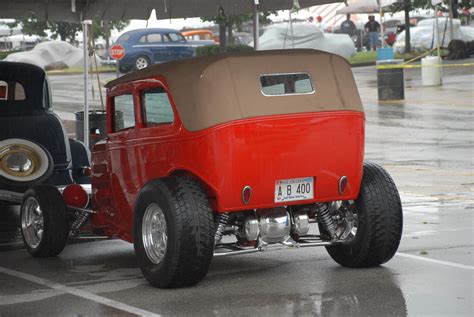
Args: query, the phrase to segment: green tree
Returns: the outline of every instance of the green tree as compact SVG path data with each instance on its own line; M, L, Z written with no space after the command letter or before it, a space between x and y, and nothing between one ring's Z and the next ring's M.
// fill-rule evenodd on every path
M110 48L110 42L111 30L121 31L129 25L129 21L113 20L107 20L101 21L97 20L93 20L92 28L91 32L92 32L94 38L97 38L101 36L105 39L106 43L106 49Z
M52 34L51 35L52 38L55 39L59 38L62 41L66 41L72 43L76 43L76 37L78 32L82 30L82 26L78 23L59 22L57 23L52 23L51 26L50 30Z
M28 35L36 35L42 37L48 36L47 35L46 30L49 29L49 24L45 21L39 21L33 16L29 17L28 17L18 20L14 20L16 21L11 23L7 23L7 27L13 28L18 27L20 24L22 28L22 33Z
M51 31L51 36L54 40L58 38L63 41L67 41L71 43L76 43L76 37L78 32L82 31L82 27L81 23L59 22L52 22L40 21L34 16L30 16L16 21L12 23L8 23L8 26L12 28L21 25L23 33L27 35L37 35L43 37L47 36L47 30ZM93 19L92 32L94 38L98 38L99 36L103 36L107 42L110 37L110 31L114 29L121 31L130 23L127 21L122 21L118 20L112 21L101 21L97 19Z
M219 33L220 42L222 50L225 50L225 45L228 43L233 43L233 38L232 34L234 26L238 32L242 31L243 23L253 20L253 15L252 13L236 15L226 15L222 12L220 15L212 17L201 18L202 21L207 22L213 22L219 26ZM267 25L271 23L271 21L269 18L270 15L276 13L274 10L270 12L259 12L259 21L260 25ZM228 37L224 36L227 29Z

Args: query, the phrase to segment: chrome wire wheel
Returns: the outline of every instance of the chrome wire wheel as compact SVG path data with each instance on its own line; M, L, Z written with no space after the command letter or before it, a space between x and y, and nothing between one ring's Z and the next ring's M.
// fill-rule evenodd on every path
M343 234L343 239L345 243L348 243L355 239L357 233L358 223L358 215L349 211L349 212L346 213L346 229L344 233Z
M148 258L152 263L157 264L161 263L165 256L167 247L167 226L165 216L161 208L155 203L151 203L146 209L143 217L142 226L142 239L145 252Z
M339 209L339 213L338 218L339 218L338 225L338 236L340 240L344 241L344 243L348 243L354 240L356 236L357 232L358 224L358 220L357 209L353 201L348 201L343 203L343 206Z
M149 66L149 63L146 57L138 57L135 62L136 69L143 69Z
M28 197L24 204L22 213L21 218L21 222L24 239L28 246L34 249L38 247L42 240L44 231L44 217L38 201L33 197Z

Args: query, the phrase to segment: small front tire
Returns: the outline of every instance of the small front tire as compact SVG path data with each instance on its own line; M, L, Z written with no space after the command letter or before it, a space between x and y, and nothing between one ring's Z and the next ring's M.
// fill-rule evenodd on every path
M403 223L403 216L401 203L399 194L395 184L390 176L385 169L378 165L373 163L364 163L363 176L359 196L355 202L355 206L357 217L357 231L355 237L346 244L330 246L326 247L329 254L336 262L345 267L369 267L378 266L386 262L392 258L397 251L401 238Z
M134 220L134 248L141 269L145 277L153 286L161 288L175 288L195 285L204 278L208 271L212 259L214 248L214 227L213 214L208 200L199 182L189 177L170 177L165 179L152 181L145 185L140 194L136 204Z
M136 70L140 70L149 67L151 64L150 59L146 56L140 56L136 58L134 64L134 69Z
M69 231L66 206L64 202L61 194L57 188L51 185L41 184L31 188L25 193L23 203L21 207L21 229L24 243L29 253L35 257L50 257L58 255L64 248L67 242Z

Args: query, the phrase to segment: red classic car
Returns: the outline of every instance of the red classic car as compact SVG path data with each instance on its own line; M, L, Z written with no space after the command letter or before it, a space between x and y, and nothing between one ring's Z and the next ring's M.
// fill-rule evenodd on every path
M383 168L373 163L364 163L364 112L349 64L340 56L313 50L291 50L205 57L159 64L112 81L107 86L108 137L95 145L92 152L91 191L86 186L72 185L58 189L49 185L39 185L31 188L23 198L22 214L33 214L42 225L37 231L28 223L22 223L27 250L34 256L52 256L61 252L67 241L55 238L59 232L84 230L84 224L133 243L142 272L151 284L158 287L182 287L196 284L206 275L213 257L285 248L324 246L335 261L346 267L372 267L388 261L397 251L402 231L402 207L395 184Z

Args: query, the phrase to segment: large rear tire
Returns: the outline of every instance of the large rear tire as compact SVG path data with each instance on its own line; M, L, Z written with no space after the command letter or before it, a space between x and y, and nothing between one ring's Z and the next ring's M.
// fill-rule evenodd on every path
M401 238L403 223L403 216L400 198L398 191L390 175L379 165L372 163L364 163L363 177L359 195L355 203L357 219L357 231L354 238L346 244L342 245L325 247L329 254L336 262L345 267L371 267L380 265L391 259L397 251Z
M25 193L23 203L21 209L21 227L23 239L28 252L35 257L50 257L58 255L64 248L67 242L69 231L69 226L67 218L67 210L61 194L56 187L46 184L42 184L33 187Z
M214 248L214 228L213 213L206 195L199 182L189 177L170 177L165 179L150 181L141 191L136 204L134 220L134 246L136 255L143 274L153 286L161 288L175 288L195 285L204 278L208 271L212 259Z

